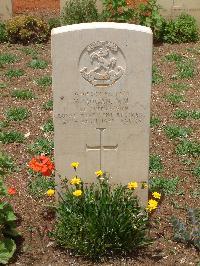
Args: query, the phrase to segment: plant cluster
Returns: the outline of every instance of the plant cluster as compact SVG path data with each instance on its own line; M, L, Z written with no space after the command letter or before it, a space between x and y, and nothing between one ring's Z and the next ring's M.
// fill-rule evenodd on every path
M6 27L8 38L8 40L12 43L20 43L24 44L35 43L39 43L47 41L49 37L49 27L47 23L43 20L40 18L34 16L30 16L22 15L21 16L17 16L12 18L6 23Z
M9 109L6 112L6 116L7 120L12 121L21 121L27 119L29 115L28 109L23 107L13 107Z
M165 20L160 14L159 9L160 11L160 7L157 3L157 0L148 0L147 3L144 3L140 5L139 6L136 10L135 13L135 19L137 23L138 24L149 27L151 28L153 33L154 39L156 41L162 41L163 39L163 29L165 25Z
M179 181L180 181L178 177L173 178L155 177L153 178L151 178L149 182L149 187L150 191L158 191L166 195L171 195L176 193L177 188Z
M3 144L7 144L16 142L18 143L22 143L24 140L25 139L24 134L20 133L22 132L16 131L10 131L6 132L0 132L0 140Z
M147 224L147 217L146 213L139 205L137 197L134 195L133 191L137 186L137 182L129 182L128 187L118 186L112 189L108 181L108 176L101 171L97 171L96 174L99 182L88 187L83 182L77 175L76 168L74 165L75 175L71 180L69 186L65 180L65 191L60 199L60 203L58 207L58 220L54 235L59 244L67 248L73 249L80 254L88 256L95 259L108 254L111 252L128 252L140 247L147 245L149 241L146 236ZM154 203L149 203L149 209L154 209L158 206Z
M165 134L171 139L182 138L184 138L190 135L192 131L191 128L182 127L174 125L169 125L164 127Z
M152 192L152 199L149 200L146 209L142 208L139 204L138 198L133 191L138 188L139 184L134 181L129 182L126 186L119 185L112 187L109 182L109 175L100 170L96 171L97 182L90 185L84 184L83 180L78 176L77 169L79 166L79 162L74 162L70 164L74 171L74 176L69 180L63 177L61 181L63 194L58 191L59 201L57 209L57 223L53 235L57 242L64 247L73 250L78 253L94 259L98 259L102 256L115 253L126 253L145 246L149 244L150 240L147 236L147 229L148 219L147 212L153 212L158 206L158 202L161 198L161 194L157 192ZM48 158L44 156L40 156L32 159L29 163L29 168L38 173L38 172L45 176L50 177L54 168ZM52 186L45 194L50 197L54 196L55 190ZM144 181L141 185L142 190L148 187Z
M99 17L96 5L94 0L70 0L68 1L67 1L62 11L61 20L62 25L68 25L81 23L85 23L97 21L99 20Z
M186 14L181 14L181 15L176 18L176 19L168 21L167 20L163 29L163 38L164 42L171 43L178 43L193 42L198 41L199 37L199 32L197 23L195 19L195 18L190 15Z
M14 188L10 188L7 190L3 183L3 181L1 177L0 179L0 200L1 198L0 205L0 263L3 264L7 264L10 259L13 255L16 249L16 247L15 238L20 235L19 234L16 229L16 219L17 219L15 215L12 207L10 203L9 203L4 199L9 195L14 195L16 192Z
M200 119L200 111L196 110L198 111L194 110L190 110L178 109L174 112L174 116L179 119L188 119L186 118L196 119L194 120Z
M5 23L1 22L0 23L0 44L2 42L6 42L7 40L7 33Z
M158 155L152 154L154 155L150 155L149 162L149 171L152 173L159 173L163 171L163 166L162 161L160 155Z
M5 74L6 77L11 78L18 78L24 75L25 73L25 71L21 69L9 69Z
M11 93L11 97L13 97L21 100L25 100L34 99L35 97L35 95L31 90L27 89L14 89Z
M2 176L6 174L6 173L11 171L14 170L15 166L12 158L6 154L1 152L0 153L0 176Z
M182 140L178 145L176 149L176 153L179 155L190 155L194 157L196 157L200 156L200 143L198 142L187 140Z
M172 217L171 221L173 226L174 234L174 240L178 242L181 242L188 245L194 245L199 251L200 249L200 209L188 209L188 215L186 224L176 217Z
M39 155L43 153L47 154L51 154L53 149L54 145L53 141L49 140L45 138L39 137L41 138L36 139L36 141L29 146L29 151L34 154L38 154Z
M101 16L104 21L121 22L130 22L133 20L134 14L134 10L130 7L128 5L126 0L103 0L103 5L104 9L102 14L101 15Z

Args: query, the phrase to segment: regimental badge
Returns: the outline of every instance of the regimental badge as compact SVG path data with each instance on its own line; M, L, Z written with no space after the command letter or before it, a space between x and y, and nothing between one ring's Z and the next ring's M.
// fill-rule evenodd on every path
M107 41L98 41L93 43L86 47L81 56L80 62L80 73L83 78L92 85L96 87L105 87L113 85L117 81L124 75L126 67L124 56L121 51L119 47L115 44L111 42Z

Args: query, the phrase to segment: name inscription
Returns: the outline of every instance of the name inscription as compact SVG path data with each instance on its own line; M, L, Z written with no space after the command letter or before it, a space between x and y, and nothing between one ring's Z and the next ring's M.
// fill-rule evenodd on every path
M102 124L105 125L110 125L115 122L121 123L124 125L128 125L133 124L137 125L142 124L145 117L145 112L144 107L137 103L134 105L129 105L129 95L127 91L113 92L101 91L97 91L93 92L89 91L84 92L82 91L75 91L72 96L74 109L75 111L68 112L55 114L55 118L61 120L63 124L96 125Z

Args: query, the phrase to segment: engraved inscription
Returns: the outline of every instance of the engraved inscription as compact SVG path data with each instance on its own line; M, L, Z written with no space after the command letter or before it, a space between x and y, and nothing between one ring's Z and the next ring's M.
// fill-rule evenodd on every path
M91 84L96 87L105 87L113 85L114 83L122 77L125 72L126 65L124 57L119 47L115 44L111 42L107 41L99 41L91 44L84 50L81 56L80 61L80 67L79 65L81 75L85 80Z
M102 125L107 126L111 125L116 122L119 122L124 125L142 125L145 118L145 108L140 104L136 102L133 106L129 102L129 95L127 91L114 92L102 91L98 91L94 92L88 91L85 92L80 90L73 93L73 100L75 111L71 110L68 112L58 113L55 117L63 122L63 124L73 124L89 126L95 126Z

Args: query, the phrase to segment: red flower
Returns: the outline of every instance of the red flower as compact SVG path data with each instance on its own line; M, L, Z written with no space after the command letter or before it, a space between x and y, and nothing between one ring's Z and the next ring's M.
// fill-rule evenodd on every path
M13 195L16 194L16 189L14 188L9 188L7 191L9 195Z
M42 155L37 157L36 157L31 160L28 165L29 165L29 169L30 168L36 172L38 172L42 173L43 176L51 176L52 172L54 169L54 165L50 160L48 157Z

